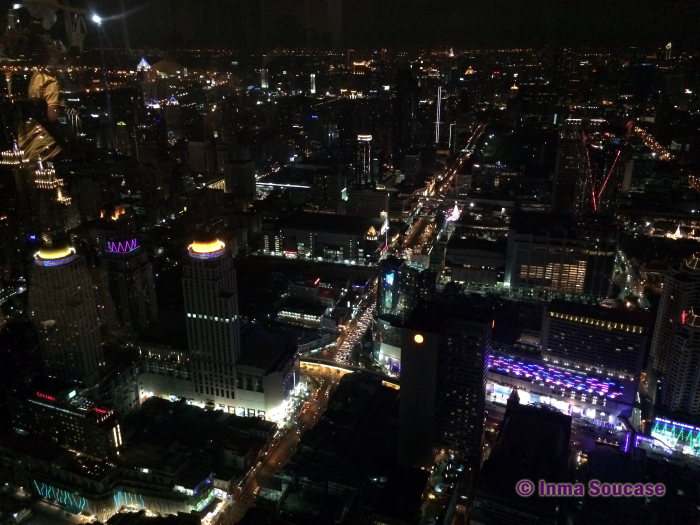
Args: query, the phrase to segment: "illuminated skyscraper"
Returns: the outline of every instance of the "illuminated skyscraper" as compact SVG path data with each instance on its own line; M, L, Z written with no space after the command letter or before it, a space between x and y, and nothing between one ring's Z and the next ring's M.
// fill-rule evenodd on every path
M372 182L371 177L372 142L372 135L361 134L357 136L357 156L355 166L355 185L357 188L361 188Z
M310 78L310 92L311 94L315 94L316 92L316 77L315 73L311 73Z
M694 418L700 415L700 316L692 308L681 313L681 323L674 331L665 366L665 371L661 385L660 398L660 408L674 414L683 414Z
M665 376L669 360L674 348L678 331L682 328L688 312L694 307L700 304L700 259L696 253L684 262L679 269L669 272L664 279L663 288L657 314L650 355L650 365L657 375Z
M75 250L62 241L46 244L35 256L29 291L29 309L40 333L40 345L44 362L48 372L63 379L83 381L88 386L94 385L99 380L99 370L103 357L96 303L91 279L84 259L76 255Z
M115 305L121 328L128 333L137 334L143 331L156 320L158 313L152 269L146 252L138 243L137 239L132 236L112 238L107 241L102 257L102 264L106 271L110 294Z
M221 408L235 406L235 366L241 353L236 277L232 255L223 242L210 233L199 233L189 247L183 270L183 287L190 358L192 368L195 400L204 403L212 403Z

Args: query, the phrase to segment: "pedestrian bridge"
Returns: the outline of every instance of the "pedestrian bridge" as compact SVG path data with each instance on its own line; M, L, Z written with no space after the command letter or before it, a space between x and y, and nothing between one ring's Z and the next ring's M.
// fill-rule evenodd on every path
M326 360L314 358L304 358L300 360L300 369L304 370L325 372L330 374L334 373L341 377L348 373L361 372L380 379L384 385L398 390L400 387L400 382L398 378L393 378L381 373L350 365L344 364L340 364Z

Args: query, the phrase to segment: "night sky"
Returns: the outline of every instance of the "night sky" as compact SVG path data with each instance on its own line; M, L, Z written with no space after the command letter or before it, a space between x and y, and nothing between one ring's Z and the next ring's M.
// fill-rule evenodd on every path
M262 44L300 46L308 43L329 48L333 42L328 3L342 4L342 26L341 47L378 47L411 48L440 45L484 47L564 45L587 46L660 46L671 40L677 49L699 48L700 1L656 0L419 0L124 0L128 10L133 11L128 21L132 47L152 47L231 46L257 47ZM102 14L114 12L120 3L115 0L95 0L91 3ZM107 29L115 39L121 36L112 27Z

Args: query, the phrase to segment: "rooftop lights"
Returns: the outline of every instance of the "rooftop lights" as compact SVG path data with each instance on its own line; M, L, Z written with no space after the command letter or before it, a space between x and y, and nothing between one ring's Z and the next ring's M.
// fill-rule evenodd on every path
M35 263L38 265L47 267L63 265L67 264L75 260L76 256L74 249L67 246L63 246L55 248L43 248L35 254Z
M218 239L207 242L202 242L194 241L188 248L189 254L192 258L204 260L217 258L223 254L225 249L225 244Z

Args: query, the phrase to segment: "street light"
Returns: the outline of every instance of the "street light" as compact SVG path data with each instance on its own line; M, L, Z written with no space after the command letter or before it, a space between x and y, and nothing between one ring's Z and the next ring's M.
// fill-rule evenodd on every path
M98 25L101 25L102 19L101 17L96 14L93 14L92 18L91 16L92 21Z

